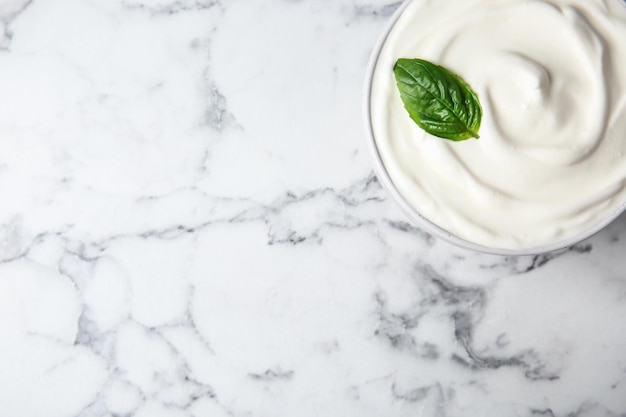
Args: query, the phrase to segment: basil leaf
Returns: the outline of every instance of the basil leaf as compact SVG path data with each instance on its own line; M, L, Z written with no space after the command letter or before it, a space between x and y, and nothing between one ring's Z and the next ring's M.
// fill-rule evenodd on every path
M482 109L477 95L466 82L457 75L443 67L421 59L412 59L400 58L395 64L394 73L402 101L411 118L422 129L435 136L455 141L462 141L473 137L479 138L478 131L480 127L482 115Z

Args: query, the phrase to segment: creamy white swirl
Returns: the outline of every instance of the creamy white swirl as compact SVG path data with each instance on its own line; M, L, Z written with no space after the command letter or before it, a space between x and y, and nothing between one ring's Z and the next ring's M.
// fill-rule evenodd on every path
M626 199L626 9L615 0L414 0L405 9L385 41L376 65L372 82L370 115L377 148L396 188L417 211L442 228L464 239L493 248L529 248L549 244L575 236L598 225L621 209ZM484 112L479 139L456 143L432 137L418 128L408 116L399 97L392 71L395 61L401 57L419 57L443 65L461 75L479 94Z

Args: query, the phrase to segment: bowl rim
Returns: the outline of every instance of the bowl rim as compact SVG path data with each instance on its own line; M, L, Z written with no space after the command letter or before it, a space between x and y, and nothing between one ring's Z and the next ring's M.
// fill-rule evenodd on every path
M538 255L561 250L571 247L595 235L610 224L626 210L626 201L622 202L612 214L594 226L576 235L547 244L517 249L494 247L479 244L455 235L434 223L418 212L416 208L411 205L397 188L385 166L378 148L372 124L371 105L371 97L373 78L380 55L392 30L407 7L414 0L404 0L390 18L382 33L375 44L370 56L366 71L362 102L363 117L368 145L374 164L374 170L377 177L383 186L403 212L414 224L434 236L458 247L491 255L512 256ZM626 4L626 0L621 0L622 4Z

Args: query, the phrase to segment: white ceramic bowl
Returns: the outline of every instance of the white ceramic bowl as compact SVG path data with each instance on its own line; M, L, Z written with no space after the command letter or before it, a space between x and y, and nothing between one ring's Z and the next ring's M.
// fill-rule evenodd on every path
M490 254L510 256L535 255L564 249L572 246L594 235L604 228L619 216L626 208L626 203L622 204L619 208L597 225L575 236L539 246L519 249L509 249L485 246L459 237L438 226L423 216L407 201L394 184L384 164L380 153L378 149L372 125L371 112L371 92L373 77L380 53L384 46L388 36L398 19L412 0L405 0L391 18L374 48L371 56L366 75L364 90L363 105L365 128L368 142L373 158L375 171L379 180L402 210L415 225L438 238L442 239L457 246L471 250ZM626 0L618 0L621 4L626 5Z

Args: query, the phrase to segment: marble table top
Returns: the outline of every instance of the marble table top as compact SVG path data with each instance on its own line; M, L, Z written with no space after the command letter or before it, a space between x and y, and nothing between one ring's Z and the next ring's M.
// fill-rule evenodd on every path
M455 248L410 225L374 177L361 120L361 88L371 48L399 3L392 0L5 0L0 3L0 231L0 417L403 417L625 417L626 405L626 217L622 216L598 235L566 251L533 257L492 257Z

